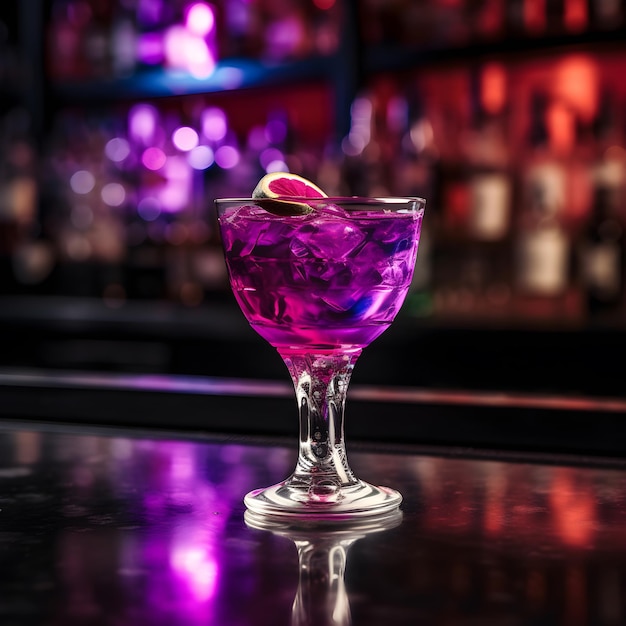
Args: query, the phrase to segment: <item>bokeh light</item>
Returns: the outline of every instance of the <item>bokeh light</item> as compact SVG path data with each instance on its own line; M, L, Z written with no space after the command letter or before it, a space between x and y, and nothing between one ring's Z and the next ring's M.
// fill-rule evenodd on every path
M154 171L161 169L165 165L167 158L163 150L156 147L150 147L145 150L142 155L142 162L147 169Z
M281 151L275 148L267 148L260 153L259 157L259 161L262 166L266 171L270 163L277 161L285 161L284 155Z
M224 169L231 169L239 163L240 159L239 151L235 147L228 145L223 145L218 148L215 153L215 161L218 165L220 167Z
M161 213L161 206L159 201L153 197L145 197L140 200L137 206L137 213L144 221L153 221L157 219Z
M121 137L115 137L108 141L105 146L105 154L112 162L122 162L130 155L130 149L129 142L125 139Z
M172 136L172 142L179 150L187 152L198 146L198 134L192 127L184 126L175 130Z
M86 170L79 170L72 175L70 179L70 187L75 193L83 195L90 193L94 188L96 180L93 174Z
M212 107L205 110L202 115L202 133L209 141L219 142L227 135L227 122L225 113L220 108Z
M152 105L144 104L138 104L131 108L129 112L129 133L131 138L148 146L153 141L157 127L158 111Z
M101 197L104 203L110 206L118 207L122 205L126 198L126 192L123 186L119 183L115 182L111 182L104 185L101 191Z
M169 28L165 34L165 55L167 64L173 68L187 71L197 78L206 78L215 70L215 58L206 41L201 37L196 36L180 25L176 25Z
M186 19L186 28L195 35L201 36L205 36L212 32L215 26L215 17L212 8L208 5L204 3L196 3L188 7Z
M210 167L214 163L215 159L213 150L208 146L201 145L194 148L189 152L187 160L191 167L196 170L204 170Z

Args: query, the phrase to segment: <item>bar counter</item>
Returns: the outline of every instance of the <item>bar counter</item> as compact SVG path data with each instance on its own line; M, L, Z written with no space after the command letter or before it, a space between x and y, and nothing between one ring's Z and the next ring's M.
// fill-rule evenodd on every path
M217 625L221 626L370 625L618 625L626 621L626 462L620 455L589 454L461 445L421 445L416 441L387 441L348 435L347 444L352 467L360 478L399 489L404 497L400 514L335 527L274 523L248 515L241 499L248 490L285 478L295 464L296 440L290 432L229 433L215 416L249 411L253 397L275 397L289 411L284 387L248 388L247 395L224 381L205 394L206 428L184 416L193 388L182 395L180 379L154 381L139 393L157 397L153 406L169 398L170 420L149 425L149 416L121 425L130 413L128 406L104 421L105 410L124 399L119 378L96 381L93 376L55 377L5 371L0 379L0 545L3 566L0 572L0 623L15 626L64 625ZM584 407L567 399L534 399L538 412L587 413L589 428L600 413L622 419L624 406L597 403ZM394 391L357 388L346 418L358 422L358 409L378 403L377 412L393 413ZM475 418L481 405L479 397L450 396L443 422ZM428 424L438 396L423 391L405 400ZM502 420L516 421L515 398L492 397Z

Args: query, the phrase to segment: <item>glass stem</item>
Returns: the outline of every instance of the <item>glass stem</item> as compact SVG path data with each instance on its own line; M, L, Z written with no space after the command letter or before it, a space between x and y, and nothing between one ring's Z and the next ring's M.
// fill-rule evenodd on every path
M340 353L299 355L282 353L282 357L288 368L295 386L300 422L299 453L296 468L288 482L290 486L306 488L309 493L322 496L331 494L340 488L358 483L348 464L344 439L344 411L347 391L354 365L362 351L356 350Z

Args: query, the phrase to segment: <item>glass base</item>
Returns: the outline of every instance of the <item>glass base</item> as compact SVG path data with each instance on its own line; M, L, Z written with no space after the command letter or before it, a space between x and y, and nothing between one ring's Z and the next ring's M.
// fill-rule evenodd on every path
M276 485L251 491L244 498L244 503L249 510L257 514L285 518L305 518L311 520L348 520L379 515L397 510L403 500L400 493L388 487L378 487L359 480L352 484L339 487L318 485L314 489L300 484L293 484L289 479Z

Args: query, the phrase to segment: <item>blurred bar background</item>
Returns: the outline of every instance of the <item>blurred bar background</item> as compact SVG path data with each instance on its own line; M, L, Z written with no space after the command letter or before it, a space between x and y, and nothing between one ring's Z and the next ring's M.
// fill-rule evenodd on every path
M265 171L290 170L313 180L330 195L421 195L428 201L415 281L397 323L365 352L355 372L354 382L470 389L624 395L626 168L626 1L620 0L53 0L2 2L0 15L0 366L287 379L281 359L246 325L229 292L211 201L218 196L248 196Z

